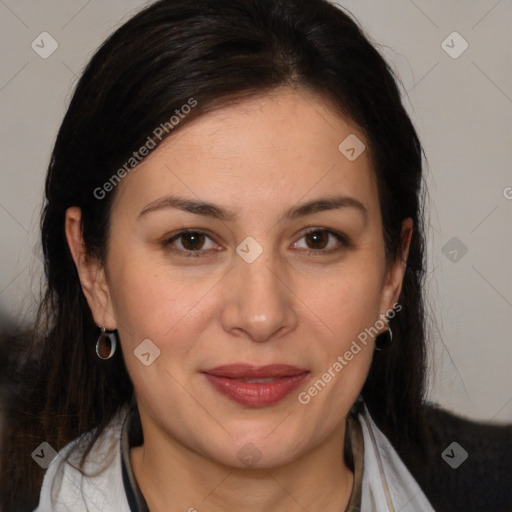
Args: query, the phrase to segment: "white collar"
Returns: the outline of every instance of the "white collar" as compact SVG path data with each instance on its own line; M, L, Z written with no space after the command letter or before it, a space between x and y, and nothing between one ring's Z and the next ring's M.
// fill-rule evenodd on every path
M121 463L121 434L123 422L130 409L123 407L98 439L86 459L85 472L91 476L85 477L73 466L77 466L80 455L80 448L72 453L69 462L64 462L64 456L81 441L85 442L90 434L86 434L68 444L57 455L50 465L45 475L41 491L39 507L33 512L65 512L87 510L91 512L130 512L122 478ZM361 510L365 512L435 512L425 495L388 440L373 421L365 404L357 417L362 428L364 447L364 457Z
M364 443L364 460L361 509L365 512L435 512L429 501L389 441L374 422L365 404L364 411L357 416L362 428Z

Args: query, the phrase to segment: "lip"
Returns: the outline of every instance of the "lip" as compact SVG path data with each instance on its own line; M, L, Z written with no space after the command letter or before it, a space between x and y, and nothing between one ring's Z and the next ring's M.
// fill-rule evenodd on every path
M213 387L223 395L240 404L252 407L261 407L274 404L282 400L301 384L309 375L309 370L285 364L275 364L263 366L258 366L239 363L219 366L202 372ZM274 379L266 382L259 382L247 381L247 379Z
M258 378L281 377L285 377L297 375L309 371L305 368L302 368L286 364L274 364L259 366L243 363L234 363L232 364L222 365L203 371L203 373L221 377L238 378Z

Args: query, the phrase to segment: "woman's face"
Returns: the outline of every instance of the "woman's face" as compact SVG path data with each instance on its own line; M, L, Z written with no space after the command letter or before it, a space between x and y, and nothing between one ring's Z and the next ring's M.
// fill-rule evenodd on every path
M382 316L397 300L403 273L403 264L386 265L377 187L367 149L357 156L366 140L356 125L338 115L321 98L303 90L280 89L271 94L212 112L183 127L156 149L117 186L112 213L105 283L98 277L102 292L87 293L97 324L118 329L124 358L134 386L144 428L202 455L231 466L273 467L304 455L343 428L345 417L362 389L371 361L374 341L361 342L361 333L377 324L382 332ZM206 376L215 367L234 364L251 366L290 365L297 368L278 374L273 368L257 375L270 377L264 382L248 382L239 376L256 376L243 367L241 375L219 370L220 377ZM179 236L186 228L194 233Z

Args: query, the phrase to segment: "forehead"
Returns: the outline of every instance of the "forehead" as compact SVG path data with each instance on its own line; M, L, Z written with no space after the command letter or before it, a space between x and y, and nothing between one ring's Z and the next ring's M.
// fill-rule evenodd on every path
M241 206L257 201L271 208L284 200L294 202L313 194L337 191L346 194L369 196L375 192L375 182L368 152L362 148L369 147L360 129L349 119L342 116L323 98L308 91L283 88L278 90L217 109L201 116L180 128L164 141L121 182L118 188L116 201L139 206L166 193L178 193L211 201L223 198ZM345 153L349 145L355 148L357 158L353 159L353 152Z

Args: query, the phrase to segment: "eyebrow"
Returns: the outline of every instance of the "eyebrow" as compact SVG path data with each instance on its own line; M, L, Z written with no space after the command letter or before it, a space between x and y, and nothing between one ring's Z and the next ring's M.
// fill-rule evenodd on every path
M234 221L239 217L236 213L216 205L212 203L190 199L174 195L170 195L158 199L150 203L139 213L138 218L139 219L150 213L164 209L173 208L190 213L224 221ZM313 200L294 206L285 212L282 217L283 220L292 220L316 213L326 211L347 208L352 208L358 211L363 215L366 223L368 216L368 212L366 208L358 199L348 196L338 195L340 196L329 196Z

